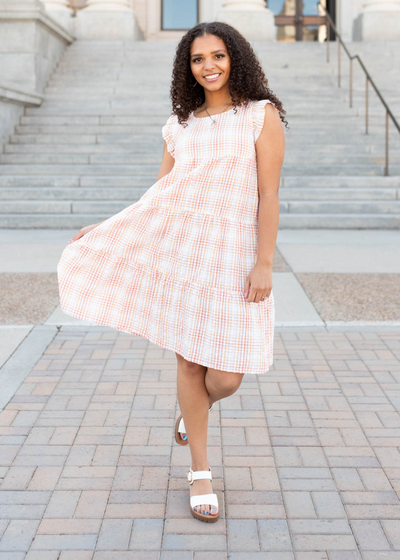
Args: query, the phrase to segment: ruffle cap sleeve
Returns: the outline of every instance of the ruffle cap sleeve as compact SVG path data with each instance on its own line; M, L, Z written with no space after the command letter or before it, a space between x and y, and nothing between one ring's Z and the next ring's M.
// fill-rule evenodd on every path
M274 104L269 100L266 99L262 100L254 101L252 115L254 138L255 143L256 142L262 130L264 125L265 113L265 105L269 103L273 105L276 108Z
M167 145L167 149L170 154L175 158L175 132L177 120L177 116L173 113L168 119L166 123L162 129L162 138L166 141Z

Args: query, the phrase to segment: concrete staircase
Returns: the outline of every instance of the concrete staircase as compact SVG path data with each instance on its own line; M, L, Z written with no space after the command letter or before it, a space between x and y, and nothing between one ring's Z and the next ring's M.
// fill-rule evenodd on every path
M176 43L165 42L77 42L69 47L47 87L45 103L39 108L28 108L0 157L0 228L78 228L106 219L138 200L156 180L162 156L161 128L170 114L169 91L170 74ZM252 43L262 62L272 89L284 103L290 128L286 135L286 154L280 191L280 228L400 228L400 136L391 126L390 177L384 177L384 112L370 94L370 135L364 135L364 77L356 69L353 110L348 108L348 68L343 55L344 74L341 89L336 86L336 48L332 44L331 63L326 63L324 43ZM384 82L383 88L396 115L400 119L399 74L394 72L391 79ZM377 45L381 50L391 54L391 68L396 66L400 51L398 43ZM379 57L370 62L378 74L377 81L379 86ZM362 43L354 43L349 50L360 53Z

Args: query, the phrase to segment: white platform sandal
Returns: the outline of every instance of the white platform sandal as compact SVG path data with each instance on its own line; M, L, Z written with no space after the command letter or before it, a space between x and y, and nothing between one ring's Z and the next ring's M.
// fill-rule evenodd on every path
M205 522L216 522L219 518L220 513L219 511L218 498L216 493L211 493L207 494L197 495L190 497L190 509L193 517ZM187 474L187 479L191 485L195 480L204 479L208 479L212 480L211 466L208 471L193 471L191 467ZM205 514L195 511L193 508L202 504L209 504L216 507L218 510L218 514Z
M178 444L184 446L188 444L188 439L184 440L181 434L187 433L186 432L186 431L183 418L181 414L178 418L175 424L175 439ZM215 401L211 406L210 405L209 411L211 411L216 403Z

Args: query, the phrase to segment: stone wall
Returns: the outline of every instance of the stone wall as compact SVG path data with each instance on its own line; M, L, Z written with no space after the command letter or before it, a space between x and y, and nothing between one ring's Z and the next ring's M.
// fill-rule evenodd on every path
M39 106L42 102L42 96L38 95L31 95L9 88L0 86L0 148L7 140L8 142L9 133L18 121L21 115L23 114L25 106Z
M22 114L25 106L40 105L42 99L40 94L44 89L49 78L66 48L73 40L72 36L58 23L47 14L42 3L38 0L20 0L0 1L0 148L10 133Z

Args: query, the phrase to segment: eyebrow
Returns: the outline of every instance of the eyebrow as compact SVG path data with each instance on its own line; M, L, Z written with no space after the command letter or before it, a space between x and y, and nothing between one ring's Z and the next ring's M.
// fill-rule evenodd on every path
M211 54L214 54L221 51L224 52L226 51L223 49L217 49L219 50L212 51ZM201 52L200 54L193 54L191 55L192 57L197 56L201 56Z

